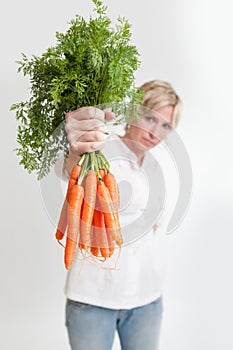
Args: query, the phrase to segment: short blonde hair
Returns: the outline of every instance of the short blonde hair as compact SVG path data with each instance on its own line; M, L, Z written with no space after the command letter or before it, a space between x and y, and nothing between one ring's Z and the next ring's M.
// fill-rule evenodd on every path
M153 80L143 84L138 90L140 91L144 91L144 93L142 105L150 109L155 111L160 108L170 105L174 107L174 110L172 122L172 127L176 127L180 119L182 111L182 101L176 93L172 86L167 82L159 80Z

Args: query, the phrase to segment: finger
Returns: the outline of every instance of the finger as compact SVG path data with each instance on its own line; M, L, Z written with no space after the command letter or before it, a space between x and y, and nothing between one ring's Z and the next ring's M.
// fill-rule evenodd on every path
M93 130L104 129L105 127L105 126L104 122L97 119L92 119L94 120L86 120L72 121L72 127L73 131L74 129L82 131Z
M115 118L116 117L114 112L112 112L110 108L105 108L107 109L103 109L103 110L105 114L105 119L107 120L111 120Z
M70 144L80 139L81 136L89 132L95 131L98 132L98 131L103 134L106 132L106 128L104 124L101 123L103 122L91 120L90 121L86 120L82 120L84 121L67 122L65 126L65 130L67 135L67 138Z
M97 142L104 141L106 137L104 133L99 131L89 131L80 136L79 139L76 141L81 142Z
M81 142L80 141L73 143L70 147L72 152L80 154L87 153L99 150L104 146L104 142Z
M77 120L100 119L98 120L104 121L105 119L105 112L95 107L89 106L85 107L83 107L78 109L74 111L68 112L65 117L67 121L69 118L73 118Z
M100 129L100 128L89 131L80 131L72 132L67 134L67 138L70 144L72 144L79 141L83 142L87 142L104 141L106 138L105 134L106 132L106 128Z

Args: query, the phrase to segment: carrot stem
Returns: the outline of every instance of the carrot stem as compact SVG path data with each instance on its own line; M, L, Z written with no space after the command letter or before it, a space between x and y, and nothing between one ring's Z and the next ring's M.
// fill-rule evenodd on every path
M78 165L80 165L80 167L83 163L85 159L86 155L85 152L81 157L80 162L79 160Z
M86 153L82 156L84 157L82 161L83 165L82 166L82 170L78 180L78 184L81 185L83 180L87 174L89 167L88 169L89 161L89 155L90 154Z

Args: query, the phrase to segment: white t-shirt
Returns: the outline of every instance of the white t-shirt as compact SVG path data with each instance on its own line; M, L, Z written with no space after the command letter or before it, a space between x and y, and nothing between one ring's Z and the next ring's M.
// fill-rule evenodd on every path
M159 223L163 222L163 213L165 198L165 184L163 174L155 158L150 152L146 152L141 168L138 166L136 156L128 148L118 136L113 136L106 142L103 152L110 162L111 170L114 174L119 184L121 203L121 207L119 213L124 243L120 252L118 247L111 258L102 263L93 258L88 254L84 257L78 248L73 264L67 274L65 289L65 294L67 298L77 301L113 309L128 309L144 305L155 300L161 296L165 271L166 250L165 227ZM158 226L157 231L152 230L155 222Z

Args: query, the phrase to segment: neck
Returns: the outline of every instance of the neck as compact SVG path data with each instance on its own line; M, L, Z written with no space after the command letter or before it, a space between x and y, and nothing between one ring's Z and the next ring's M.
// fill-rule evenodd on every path
M135 154L137 158L137 162L140 167L142 164L145 153L145 152L146 151L141 148L136 146L134 142L129 138L128 139L127 135L123 135L121 138L122 140L129 149Z

